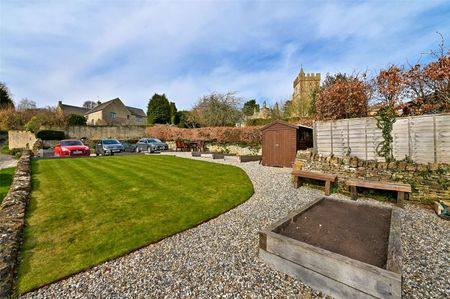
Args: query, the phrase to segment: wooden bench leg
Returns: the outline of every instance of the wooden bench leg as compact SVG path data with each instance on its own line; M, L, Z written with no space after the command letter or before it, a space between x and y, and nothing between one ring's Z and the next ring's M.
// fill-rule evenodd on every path
M295 177L294 182L294 187L296 188L300 188L298 187L302 186L302 182L300 177Z
M329 181L325 181L325 195L328 196L331 194L331 182Z
M351 199L353 200L357 200L357 187L355 186L350 186L351 192Z
M398 191L397 196L397 206L404 208L402 207L404 207L405 193L405 192Z

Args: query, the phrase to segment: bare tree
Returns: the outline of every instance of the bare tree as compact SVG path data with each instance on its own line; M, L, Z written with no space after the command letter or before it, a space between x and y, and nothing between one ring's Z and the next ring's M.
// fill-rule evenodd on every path
M97 103L93 101L89 100L87 100L83 103L83 107L88 109L92 109L96 107L97 105Z
M218 93L213 93L209 95L203 96L193 108L190 114L192 121L199 124L203 127L232 126L233 126L242 119L242 113L240 109L240 105L243 100L235 95L232 91L224 94Z
M29 98L23 98L19 103L17 107L17 110L22 111L35 109L37 108L36 103L35 101L31 100L27 99Z

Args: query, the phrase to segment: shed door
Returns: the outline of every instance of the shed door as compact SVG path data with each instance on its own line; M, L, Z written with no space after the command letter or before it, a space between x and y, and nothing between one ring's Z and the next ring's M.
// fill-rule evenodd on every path
M292 163L291 158L289 153L290 151L289 142L290 130L269 130L264 134L265 139L263 142L264 147L265 164L272 166L281 166L290 167Z

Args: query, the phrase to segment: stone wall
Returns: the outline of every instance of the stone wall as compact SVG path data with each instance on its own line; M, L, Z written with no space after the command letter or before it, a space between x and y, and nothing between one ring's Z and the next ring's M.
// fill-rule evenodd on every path
M218 144L205 142L205 151L223 153L242 156L243 155L250 155L252 156L257 155L261 155L261 147L257 147L247 146L235 144ZM176 141L165 141L168 145L170 150L176 150Z
M22 238L22 230L24 226L26 208L31 190L31 163L29 151L24 151L18 163L12 184L8 193L0 206L0 294L0 298L8 298L14 294L14 277L16 273L16 267L18 263L18 258L20 251L20 246Z
M84 137L90 140L98 140L104 138L115 138L121 140L139 139L145 136L145 126L71 126L73 127L61 128L44 128L49 130L64 131L66 136L70 138L80 139ZM9 149L18 148L31 148L36 140L35 134L27 131L20 131L12 130L8 132L9 138ZM48 143L44 141L46 146ZM54 142L49 143L54 145Z
M95 140L105 138L114 138L122 140L137 139L141 138L145 136L145 126L72 126L74 127L69 127L63 130L68 137L79 139L84 137L88 139Z
M298 151L296 160L293 167L294 169L313 170L321 171L334 174L338 176L338 192L348 192L344 182L350 178L365 179L379 181L391 181L405 183L409 183L413 191L408 200L426 204L430 204L437 199L450 199L450 165L433 163L425 164L420 164L409 162L403 162L397 161L389 163L370 160L366 161L355 157L351 157L347 156L342 158L331 156L327 157L307 151Z
M9 130L11 131L8 131L8 145L10 149L31 149L36 140L36 138L34 134L28 131Z

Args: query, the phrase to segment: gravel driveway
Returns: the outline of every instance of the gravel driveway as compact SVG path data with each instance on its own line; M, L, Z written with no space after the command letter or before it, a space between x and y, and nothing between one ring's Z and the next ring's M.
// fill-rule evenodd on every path
M236 208L208 222L117 259L105 263L96 267L23 296L23 298L116 298L120 297L139 298L177 298L181 297L206 298L222 297L229 298L249 297L256 298L281 297L322 298L326 296L281 273L270 269L257 258L258 238L258 231L284 216L289 212L323 195L321 191L305 187L294 189L290 183L290 169L264 167L255 162L240 164L232 160L221 163L235 164L245 170L254 184L255 193L248 201ZM408 204L402 214L402 239L404 255L403 278L403 298L450 298L450 222L440 219L430 210ZM333 194L335 198L348 198L342 195Z

